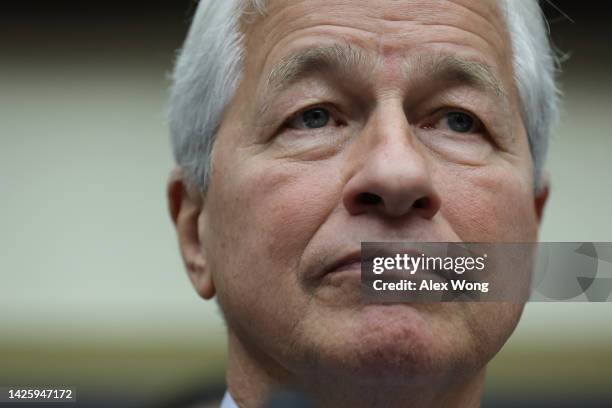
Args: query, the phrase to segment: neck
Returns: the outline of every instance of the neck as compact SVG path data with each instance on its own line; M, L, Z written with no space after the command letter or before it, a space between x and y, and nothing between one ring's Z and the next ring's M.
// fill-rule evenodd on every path
M352 406L357 408L394 407L458 407L475 408L479 407L484 384L485 372L484 368L470 375L463 374L449 375L439 380L421 381L413 383L388 383L384 381L368 381L328 373L306 374L301 375L289 371L259 350L245 344L229 329L228 342L229 354L227 377L229 392L241 408L264 407L267 400L281 389L300 390L312 400L313 406L322 407Z

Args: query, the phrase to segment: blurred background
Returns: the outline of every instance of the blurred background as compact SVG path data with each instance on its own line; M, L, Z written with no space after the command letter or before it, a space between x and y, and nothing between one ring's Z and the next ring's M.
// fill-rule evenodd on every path
M224 392L225 327L215 304L198 299L183 269L165 202L165 181L172 162L164 111L173 60L188 28L195 1L99 2L55 1L4 2L0 8L0 298L0 386L35 385L69 385L78 387L79 407L181 406L201 396ZM541 234L542 241L612 241L612 140L609 121L612 110L612 58L610 42L612 35L605 3L562 1L544 4L555 44L568 57L560 77L565 97L563 118L552 142L549 165L553 187ZM612 303L529 303L518 330L490 366L485 406L612 406Z

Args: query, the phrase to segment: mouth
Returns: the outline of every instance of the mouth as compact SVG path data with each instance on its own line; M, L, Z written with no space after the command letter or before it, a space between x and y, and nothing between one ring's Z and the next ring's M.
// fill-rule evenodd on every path
M417 258L422 256L424 252L409 248L398 251L394 251L389 249L382 249L370 254L366 257L362 256L361 250L350 251L345 255L341 256L333 261L319 272L315 278L322 279L328 275L345 274L349 274L357 276L361 276L362 264L371 269L375 258L393 258L399 255ZM443 269L439 270L419 270L412 274L406 271L390 270L385 273L385 277L399 279L409 277L414 279L425 278L435 278L444 281L448 281L453 278L447 270ZM424 253L426 256L431 254Z
M361 255L361 251L360 250L356 251L353 251L344 256L334 261L328 266L324 268L319 277L321 278L327 275L350 271L361 271L362 261Z

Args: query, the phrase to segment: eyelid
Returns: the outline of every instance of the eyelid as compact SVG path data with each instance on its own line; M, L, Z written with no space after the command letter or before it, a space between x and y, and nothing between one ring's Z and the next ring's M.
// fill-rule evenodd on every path
M475 114L463 108L451 107L446 107L437 110L432 114L428 115L427 120L426 118L425 123L419 126L420 127L425 129L430 128L435 128L435 126L431 126L431 124L437 124L447 116L448 114L456 112L462 113L467 115L471 117L474 121L474 130L468 133L473 133L486 132L486 127L481 119Z

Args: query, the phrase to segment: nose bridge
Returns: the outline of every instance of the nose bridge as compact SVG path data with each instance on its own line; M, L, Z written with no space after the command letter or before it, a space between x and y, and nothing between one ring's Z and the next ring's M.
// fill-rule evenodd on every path
M377 106L362 133L356 142L364 144L356 149L357 153L360 157L356 162L368 165L382 166L384 170L393 173L403 173L409 167L416 171L416 166L426 167L425 158L422 153L412 127L406 117L401 100L393 97L383 99Z
M372 131L378 138L385 137L398 136L402 139L405 139L406 133L409 129L409 125L406 118L401 99L398 97L390 95L383 95L377 105L372 118Z
M356 214L372 211L392 217L398 217L412 211L430 218L438 211L440 201L433 187L427 158L423 153L407 119L400 98L388 97L382 99L373 112L361 134L356 138L347 162L349 178L346 183L343 200L348 212Z

